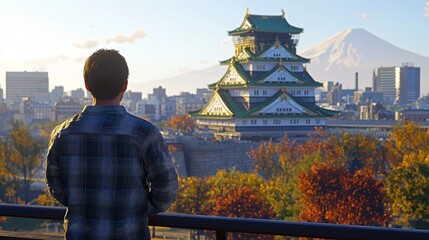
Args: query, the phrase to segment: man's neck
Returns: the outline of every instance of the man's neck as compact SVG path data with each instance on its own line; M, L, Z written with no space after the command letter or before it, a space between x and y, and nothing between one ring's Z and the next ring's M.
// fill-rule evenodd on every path
M122 99L122 94L119 94L116 98L107 100L103 100L97 99L93 97L93 105L96 106L115 106L120 105L120 103Z

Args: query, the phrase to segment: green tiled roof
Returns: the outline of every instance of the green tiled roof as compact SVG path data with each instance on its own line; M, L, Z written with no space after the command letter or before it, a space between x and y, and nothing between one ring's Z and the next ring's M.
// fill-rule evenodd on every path
M283 82L275 83L257 82L262 80L270 75L276 71L283 66L279 65L271 70L260 76L256 78L251 78L242 67L240 63L234 58L232 58L233 62L233 66L241 77L247 82L247 84L225 85L220 85L220 83L226 75L228 70L220 80L212 84L207 85L210 89L214 89L218 86L221 86L223 88L233 88L242 87L246 85L249 86L289 86L289 87L293 86L318 87L322 86L322 83L316 82L306 70L303 72L291 72L285 68L287 72L296 78L303 81L299 83Z
M234 30L227 32L231 35L239 35L250 31L261 32L285 33L298 34L303 32L302 28L295 27L289 24L283 15L277 16L255 15L246 15L243 23L247 20L251 24L251 28L246 29L240 28L240 27Z
M273 102L279 97L283 94L285 94L294 101L303 107L308 111L314 113L314 115L302 114L304 115L291 115L293 116L318 117L330 117L334 115L334 114L331 115L324 111L325 109L319 107L313 103L309 104L302 103L289 93L286 91L280 90L275 94L273 95L271 99L255 107L249 111L249 114L253 114L259 111Z
M313 103L302 103L290 94L281 90L280 90L275 94L268 100L260 104L249 111L246 111L237 104L229 94L227 90L217 89L216 91L220 96L222 100L231 111L233 111L233 116L209 115L201 115L199 111L194 112L190 113L193 117L208 118L218 118L222 119L239 118L299 118L313 118L330 117L336 114L336 111L329 110L319 107ZM307 114L297 115L292 114L276 115L253 115L258 111L262 109L270 104L283 94L283 93L299 104L303 107L308 111L314 113L314 115Z

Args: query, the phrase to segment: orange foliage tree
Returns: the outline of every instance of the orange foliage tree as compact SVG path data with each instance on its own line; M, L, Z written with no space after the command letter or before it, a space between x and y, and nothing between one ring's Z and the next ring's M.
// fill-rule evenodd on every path
M192 133L193 132L196 125L194 119L192 119L189 115L185 114L186 115L177 115L173 116L170 120L166 122L165 126L168 128L174 129L186 134Z
M265 203L264 199L261 197L259 193L251 188L243 186L232 190L227 193L225 197L218 197L215 202L216 203L212 211L212 215L219 216L233 217L250 218L257 218L272 219L276 216L274 212L269 205ZM273 239L273 236L236 233L234 237L234 233L229 233L228 239Z
M301 174L299 180L299 188L302 193L300 200L303 206L299 216L301 220L305 221L361 225L385 225L390 218L386 210L386 198L383 189L383 183L375 178L369 171L359 170L354 173L349 172L345 169L331 166L324 164L312 166L311 172Z

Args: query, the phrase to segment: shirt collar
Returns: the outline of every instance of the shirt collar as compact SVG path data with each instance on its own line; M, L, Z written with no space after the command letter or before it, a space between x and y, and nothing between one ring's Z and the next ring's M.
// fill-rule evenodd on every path
M126 113L126 110L124 106L120 105L114 105L96 106L87 106L89 105L85 106L82 112L91 114L110 113Z

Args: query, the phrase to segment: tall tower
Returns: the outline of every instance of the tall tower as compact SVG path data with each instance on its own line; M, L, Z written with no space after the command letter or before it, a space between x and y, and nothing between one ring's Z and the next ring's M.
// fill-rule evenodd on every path
M295 133L313 131L315 127L320 127L325 125L327 117L333 116L335 112L318 107L315 103L315 88L322 85L313 79L304 66L310 60L297 55L296 50L299 35L304 29L290 25L285 18L283 10L281 15L252 15L247 11L241 26L227 33L232 36L235 47L235 54L229 59L221 62L221 64L228 65L228 69L222 78L208 87L215 91L203 109L190 114L196 119L197 125L200 129L209 130L218 135L225 137L239 137L243 138L262 137L280 137L286 132L291 135Z

